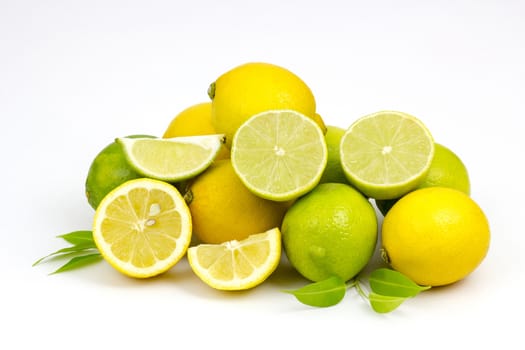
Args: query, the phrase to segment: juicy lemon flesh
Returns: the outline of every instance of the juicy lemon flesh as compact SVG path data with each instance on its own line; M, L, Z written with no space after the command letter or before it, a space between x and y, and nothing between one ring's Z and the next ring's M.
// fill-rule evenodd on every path
M99 249L108 262L124 274L136 277L149 277L164 272L176 263L184 255L191 238L191 221L188 210L183 209L184 202L180 196L181 203L176 203L171 194L159 189L137 187L121 193L110 199L109 203L100 206L102 212L96 214L95 223L95 240ZM156 181L147 179L139 179L139 180Z
M106 218L102 222L101 229L106 242L111 246L111 251L115 257L124 262L128 262L137 267L146 267L154 265L157 261L167 259L176 247L176 241L180 237L181 223L180 214L176 210L172 199L164 193L157 190L136 189L129 192L127 196L123 195L118 197L108 209ZM147 203L139 199L150 195ZM159 203L163 203L162 208Z
M266 258L269 254L270 247L268 242L259 242L243 246L235 247L236 242L232 241L229 247L220 247L216 249L208 247L203 247L200 252L200 256L203 267L207 268L211 276L216 279L227 280L240 279L244 279L253 274L256 268L261 266L265 262Z
M225 290L241 290L251 288L263 282L275 269L280 259L281 248L280 241L280 231L276 228L263 233L255 234L241 241L235 240L216 245L210 244L203 244L190 248L188 256L193 269L202 280L213 288Z
M232 160L235 170L247 187L262 197L273 200L287 200L295 198L312 188L318 183L326 165L327 159L327 149L322 130L308 118L293 111L268 111L255 116L240 128L235 137L232 149Z

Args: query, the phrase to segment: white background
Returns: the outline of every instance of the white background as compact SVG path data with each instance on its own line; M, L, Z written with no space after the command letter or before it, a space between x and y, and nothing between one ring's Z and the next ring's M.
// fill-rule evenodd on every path
M237 0L147 1L30 1L0 0L0 113L2 124L1 153L0 308L0 349L98 349L206 347L229 348L310 348L336 346L343 348L452 348L490 346L515 349L522 343L525 233L520 221L525 210L522 166L524 144L523 105L525 94L525 3L519 0L423 1L270 0L254 2ZM54 236L71 231L90 228L94 212L84 199L84 183L89 165L100 149L119 136L138 133L161 135L174 115L192 104L208 100L206 93L209 83L231 67L250 61L265 61L287 67L306 81L316 95L318 111L329 124L347 127L359 116L385 109L396 109L415 115L428 125L436 140L454 150L469 167L473 196L489 218L492 233L491 248L483 264L467 279L449 287L432 290L408 301L391 314L378 315L351 289L339 305L324 309L306 307L280 291L305 283L285 264L264 284L249 292L225 293L212 290L195 278L184 259L166 275L141 282L120 275L104 262L73 272L48 276L60 261L30 267L37 258L66 245Z

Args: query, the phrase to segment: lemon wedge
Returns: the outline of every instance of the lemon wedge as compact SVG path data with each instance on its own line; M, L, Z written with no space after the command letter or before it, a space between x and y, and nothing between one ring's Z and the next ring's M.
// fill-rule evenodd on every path
M196 275L210 287L221 290L243 290L252 288L262 283L272 274L279 264L281 253L281 234L279 228L274 228L265 232L251 235L240 241L234 240L218 244L202 244L188 248L187 256L190 266Z

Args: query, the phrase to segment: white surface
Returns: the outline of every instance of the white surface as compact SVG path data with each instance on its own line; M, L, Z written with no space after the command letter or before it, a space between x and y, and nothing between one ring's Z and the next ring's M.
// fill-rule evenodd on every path
M215 346L219 348L288 348L338 346L346 348L452 348L490 346L514 348L521 343L523 305L525 235L521 223L525 193L521 173L524 144L523 107L525 72L525 6L523 1L292 1L113 1L25 1L0 0L0 113L2 120L2 222L0 250L1 287L0 292L1 349L171 348ZM319 111L328 124L345 127L360 116L383 109L396 109L416 115L428 125L437 140L453 149L466 163L472 179L472 196L486 212L492 227L492 241L487 259L470 277L456 285L424 293L388 315L375 314L352 289L339 305L324 310L305 307L280 290L304 283L283 265L267 283L249 292L227 294L209 289L192 274L184 260L165 276L143 282L123 277L103 263L70 273L48 276L58 261L31 268L35 259L65 245L55 235L90 227L93 214L84 197L84 179L93 156L116 137L136 133L161 135L173 116L191 104L207 100L207 85L227 69L248 61L265 61L285 66L306 80L316 96Z

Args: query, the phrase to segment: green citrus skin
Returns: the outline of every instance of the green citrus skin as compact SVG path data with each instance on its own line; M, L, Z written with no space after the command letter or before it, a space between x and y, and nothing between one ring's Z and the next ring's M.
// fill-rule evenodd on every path
M327 130L325 137L328 153L328 158L326 167L321 178L320 183L327 183L331 182L340 183L349 183L347 179L341 164L340 151L340 143L341 139L345 132L345 130L339 127L328 125Z
M306 195L298 199L289 209L285 215L282 225L283 246L289 261L298 272L307 279L315 282L336 275L347 281L356 276L367 264L371 258L375 249L378 237L378 226L375 211L370 202L359 192L349 185L338 183L327 183L319 185Z
M435 142L435 153L428 173L423 181L416 189L419 189L429 187L444 187L456 189L470 196L470 181L468 172L466 167L458 155L448 148ZM382 214L385 215L390 209L400 198L385 200L375 200L376 205Z
M85 183L85 192L88 202L94 210L97 208L100 202L110 191L126 181L141 177L128 163L122 149L121 145L114 141L100 151L91 163ZM133 135L127 137L154 137L147 135Z

